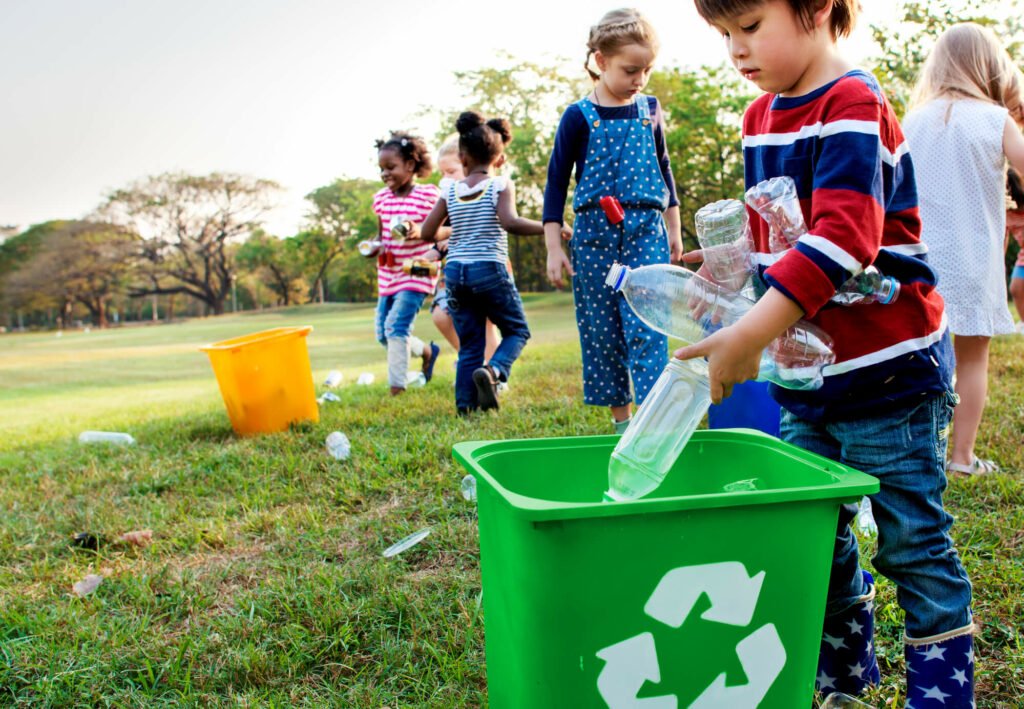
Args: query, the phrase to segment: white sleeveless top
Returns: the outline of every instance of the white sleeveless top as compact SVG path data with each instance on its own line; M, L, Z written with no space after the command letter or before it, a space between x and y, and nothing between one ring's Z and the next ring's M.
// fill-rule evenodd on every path
M955 335L989 336L1014 332L1014 324L1008 308L1004 260L1005 210L1005 159L1003 151L1003 133L1008 111L1003 107L972 99L952 100L942 98L931 101L908 114L903 125L915 172L922 223L922 240L928 247L928 260L939 276L937 288L945 301L951 332Z

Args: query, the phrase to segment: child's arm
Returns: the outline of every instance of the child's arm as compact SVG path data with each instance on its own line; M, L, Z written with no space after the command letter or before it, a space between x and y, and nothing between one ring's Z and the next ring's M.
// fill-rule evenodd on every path
M518 216L515 201L514 183L507 179L505 188L498 192L497 208L497 216L502 227L507 233L527 236L544 234L544 228L541 222Z
M446 239L450 234L450 227L441 227L448 215L447 208L447 203L445 199L438 199L435 203L430 213L419 228L416 237L424 241L432 242ZM414 234L416 232L414 224Z
M1009 164L1020 173L1024 174L1024 136L1012 117L1008 115L1004 128L1003 145L1003 150Z
M674 263L679 263L682 259L684 251L681 232L681 222L679 206L674 204L665 211L665 220L667 229L670 252L670 261Z
M570 277L576 276L571 264L571 262L560 244L566 229L567 228L557 222L544 222L544 230L545 244L547 252L547 275L551 284L558 288L564 287L563 271Z
M711 399L716 405L731 394L734 385L757 377L761 353L770 342L782 334L804 314L798 305L780 291L770 288L748 313L732 326L721 329L698 343L684 347L674 352L676 358L687 359L703 356L707 357L709 374Z

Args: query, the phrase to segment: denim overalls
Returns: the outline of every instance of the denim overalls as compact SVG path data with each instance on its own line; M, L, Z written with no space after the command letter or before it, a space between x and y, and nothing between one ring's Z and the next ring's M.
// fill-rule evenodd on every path
M591 130L582 177L576 188L573 205L576 216L572 241L573 289L583 362L584 402L591 405L622 406L631 402L629 377L631 373L637 405L642 403L667 362L667 338L644 325L621 296L604 283L609 268L615 261L631 267L669 262L668 236L662 216L669 202L668 188L660 171L647 95L636 95L637 118L602 120L588 98L577 102ZM598 202L606 194L617 197L625 211L625 221L612 226Z

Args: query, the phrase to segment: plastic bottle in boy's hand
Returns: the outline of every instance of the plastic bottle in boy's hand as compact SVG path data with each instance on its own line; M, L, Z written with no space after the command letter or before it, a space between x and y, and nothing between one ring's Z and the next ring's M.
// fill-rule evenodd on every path
M733 199L726 199L708 204L697 211L694 218L697 236L703 256L704 265L712 280L734 291L741 291L749 279L751 272L751 251L746 208L743 202Z
M753 300L709 281L684 268L665 264L657 264L631 269L620 264L613 264L605 282L623 294L628 303L641 320L657 331L693 344L720 328L734 324L755 305ZM823 382L822 368L835 361L831 338L816 326L801 320L769 344L762 355L758 380L773 382L788 389L807 390L820 388Z
M609 501L620 501L643 497L660 485L709 408L710 400L706 363L702 360L679 360L672 357L612 453L608 468L609 488L604 497Z
M746 203L760 215L769 226L769 248L772 254L780 254L795 246L800 237L808 233L793 178L786 176L780 176L760 182L748 190L745 195ZM898 297L900 284L894 277L884 275L873 266L869 265L860 273L852 277L842 284L831 301L840 305L864 305L876 302L884 304L892 303Z

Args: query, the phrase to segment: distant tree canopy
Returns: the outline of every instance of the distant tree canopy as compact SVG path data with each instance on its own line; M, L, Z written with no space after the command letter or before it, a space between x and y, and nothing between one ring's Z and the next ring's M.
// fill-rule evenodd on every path
M299 232L280 238L261 229L280 187L269 180L223 173L202 176L168 173L143 179L109 195L90 220L45 222L13 235L0 230L0 306L6 311L8 323L63 323L80 316L102 326L112 308L156 319L159 308L171 316L177 298L201 312L223 313L226 299L238 293L241 306L288 305L318 300L366 301L376 297L375 261L359 255L355 244L378 234L378 221L370 204L380 185L376 179L339 178L306 194L308 210ZM754 94L731 67L720 65L693 69L671 68L655 72L645 92L658 97L666 117L666 141L672 162L687 249L696 247L692 216L706 202L743 196L743 168L740 135L742 112ZM519 212L527 217L540 218L549 157L560 116L568 105L589 92L592 85L578 63L558 59L547 65L500 55L495 65L454 74L466 97L463 105L450 110L426 109L420 114L437 122L436 146L453 133L456 115L467 108L511 120L514 135L504 172L516 181ZM903 112L920 68L939 34L949 25L969 20L993 27L1014 57L1024 42L1024 0L995 4L981 0L898 0L896 7L898 22L870 28L879 51L869 64L899 112ZM548 290L542 238L510 236L510 253L521 290Z

